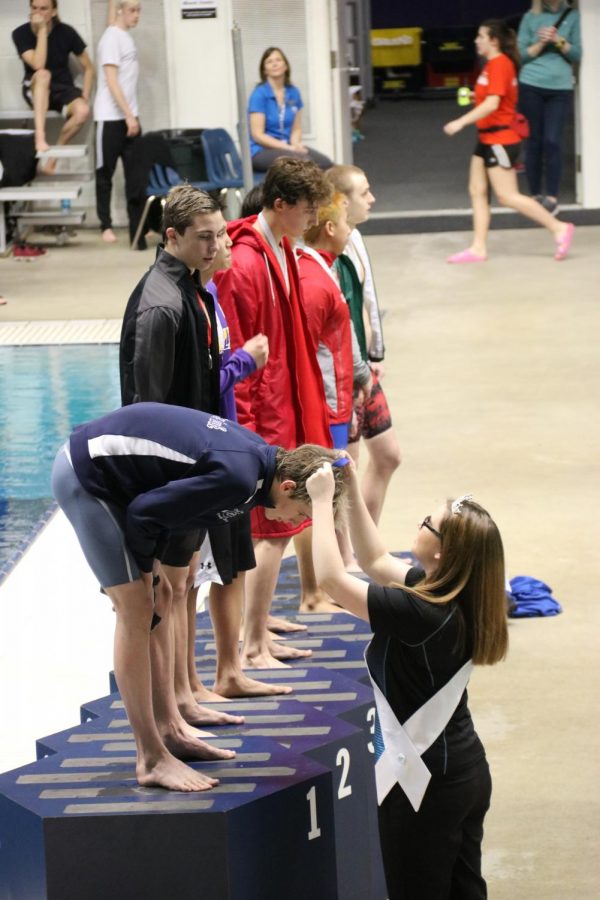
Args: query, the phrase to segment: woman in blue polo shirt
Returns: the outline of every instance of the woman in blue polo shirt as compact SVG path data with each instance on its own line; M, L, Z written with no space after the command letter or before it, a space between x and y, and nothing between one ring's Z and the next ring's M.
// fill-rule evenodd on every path
M301 110L304 104L299 90L291 82L291 72L289 63L285 55L279 48L269 47L262 55L259 67L260 82L250 96L248 108L252 160L254 171L266 172L275 159L281 156L290 156L302 159L311 159L323 170L333 165L331 160L314 149L306 147L302 142Z

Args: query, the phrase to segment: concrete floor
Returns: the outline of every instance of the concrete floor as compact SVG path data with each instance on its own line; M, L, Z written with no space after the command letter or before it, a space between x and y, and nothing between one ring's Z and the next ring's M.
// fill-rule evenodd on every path
M489 262L471 267L449 267L445 255L466 246L461 233L373 237L368 240L383 305L388 359L385 386L403 449L404 463L392 484L381 527L390 549L409 548L415 524L443 498L469 491L494 514L504 538L509 576L526 573L548 582L565 611L556 618L510 621L511 648L507 663L476 672L469 687L474 718L488 751L494 778L494 796L484 843L484 863L492 899L499 900L591 900L599 897L600 868L596 846L600 822L599 778L600 738L593 711L600 686L597 649L600 624L598 591L600 398L599 227L578 228L571 259L559 264L552 260L550 240L539 230L495 232L491 237ZM48 257L29 263L0 258L0 291L9 301L0 311L0 323L19 320L120 317L130 290L153 258L153 251L130 253L123 242L113 248L101 245L95 233L84 233L67 247L50 246Z

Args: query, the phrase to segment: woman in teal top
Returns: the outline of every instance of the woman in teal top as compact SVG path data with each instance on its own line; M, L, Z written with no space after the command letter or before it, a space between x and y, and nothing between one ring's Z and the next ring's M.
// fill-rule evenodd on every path
M307 147L302 142L301 112L303 103L300 91L291 82L291 72L289 63L285 55L279 48L270 47L263 53L259 66L260 82L251 94L248 107L250 134L250 147L254 171L265 172L277 157L286 156L312 160L323 170L333 165L331 160L317 151Z
M526 172L531 193L553 214L558 211L558 196L562 164L562 135L567 118L572 107L573 85L572 65L581 59L580 21L578 12L569 8L565 0L534 0L531 11L524 15L518 31L518 43L522 66L519 77L519 108L530 122L530 135L526 149Z

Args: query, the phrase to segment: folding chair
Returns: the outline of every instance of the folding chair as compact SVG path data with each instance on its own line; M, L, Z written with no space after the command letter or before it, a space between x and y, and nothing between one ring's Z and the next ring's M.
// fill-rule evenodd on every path
M136 249L138 242L143 230L151 206L155 199L160 198L163 207L170 189L185 182L173 167L155 163L151 166L148 184L146 188L146 202L131 245L131 249ZM218 190L219 186L211 181L189 182L194 187L208 192Z
M229 190L234 190L237 201L241 205L244 184L241 158L231 137L225 129L217 128L215 129L204 129L200 136L208 178L217 185L221 194L227 197ZM254 182L256 184L263 180L265 173L255 173Z

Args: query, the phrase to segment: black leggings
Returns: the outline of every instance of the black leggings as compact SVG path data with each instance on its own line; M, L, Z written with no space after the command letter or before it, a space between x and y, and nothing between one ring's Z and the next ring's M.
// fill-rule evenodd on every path
M484 817L489 807L491 792L491 779L487 762L484 758L473 767L453 776L432 776L418 813L414 811L403 791L396 785L379 808L379 829L389 900L486 900L487 888L481 873L481 847Z

